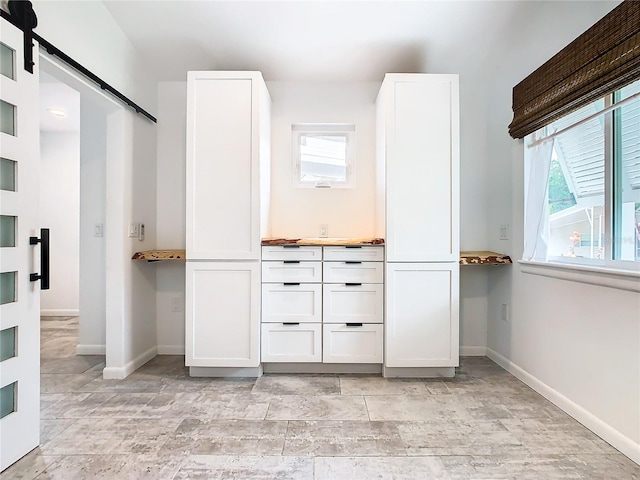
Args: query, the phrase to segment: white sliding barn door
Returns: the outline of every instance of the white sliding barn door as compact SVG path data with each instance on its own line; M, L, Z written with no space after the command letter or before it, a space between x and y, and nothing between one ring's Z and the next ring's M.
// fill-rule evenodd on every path
M1 20L0 29L0 158L0 403L0 471L5 469L33 449L39 445L40 345L40 280L30 281L30 274L40 272L40 244L30 245L30 237L40 237L39 222L39 91L38 64L32 74L24 70L23 33L5 20ZM38 58L37 45L34 49L34 59Z

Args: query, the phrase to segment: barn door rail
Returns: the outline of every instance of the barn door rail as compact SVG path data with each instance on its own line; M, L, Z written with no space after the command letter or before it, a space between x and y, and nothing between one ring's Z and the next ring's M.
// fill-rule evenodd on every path
M156 124L158 120L152 115L78 62L53 45L35 32L33 30L37 25L37 18L29 1L13 1L9 0L9 7L11 14L0 8L0 13L1 17L20 29L24 35L24 69L33 74L33 40L36 40L43 49L49 54L55 56L93 82L123 103Z

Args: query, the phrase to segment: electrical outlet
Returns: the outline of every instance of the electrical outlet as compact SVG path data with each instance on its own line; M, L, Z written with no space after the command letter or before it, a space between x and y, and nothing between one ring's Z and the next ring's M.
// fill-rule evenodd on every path
M501 317L503 321L508 322L509 320L509 306L506 304L502 304L501 307Z
M326 224L320 224L319 229L319 236L323 238L329 237L328 236L328 225Z
M94 237L103 237L104 228L102 223L96 223L94 226Z
M138 225L140 226L139 227L138 240L140 241L144 241L145 237L145 225L146 224L142 223Z
M138 237L139 233L139 224L135 223L129 223L128 235L131 239L132 238Z
M508 240L509 238L509 224L503 224L499 226L499 239L502 240Z
M171 300L171 311L175 313L181 312L182 310L182 303L180 297L173 297Z

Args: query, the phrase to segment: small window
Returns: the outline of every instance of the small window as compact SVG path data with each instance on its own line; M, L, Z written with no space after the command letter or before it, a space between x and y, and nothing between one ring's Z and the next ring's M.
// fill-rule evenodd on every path
M355 124L293 124L292 129L292 148L294 184L301 187L330 188L332 187L349 188L355 185L354 161L355 157Z

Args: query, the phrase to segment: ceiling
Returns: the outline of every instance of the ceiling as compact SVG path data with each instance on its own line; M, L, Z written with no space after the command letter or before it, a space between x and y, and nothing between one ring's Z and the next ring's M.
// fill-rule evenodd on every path
M79 132L80 126L80 94L75 90L51 76L44 71L40 71L40 131L45 132ZM52 114L49 110L53 110L57 115Z
M260 70L267 80L326 81L380 81L387 72L436 72L443 59L451 55L471 61L482 61L483 54L505 38L501 36L514 28L514 21L528 18L526 13L538 8L536 2L510 1L436 1L366 0L226 1L102 0L105 6L138 51L148 62L148 68L157 80L185 80L187 70Z

